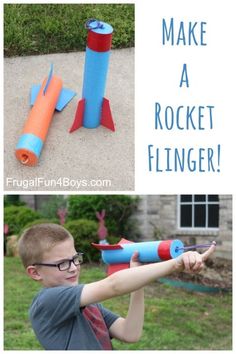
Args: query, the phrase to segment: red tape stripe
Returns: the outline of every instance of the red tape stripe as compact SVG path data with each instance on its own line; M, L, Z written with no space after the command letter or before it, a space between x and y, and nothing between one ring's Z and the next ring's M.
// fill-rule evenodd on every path
M172 241L173 240L165 240L167 241L162 241L159 245L158 250L158 254L162 261L163 260L167 260L171 259L170 249Z
M99 52L105 52L110 50L111 49L112 37L112 33L110 34L100 34L95 32L91 30L88 31L87 44L88 48L89 48L92 50Z

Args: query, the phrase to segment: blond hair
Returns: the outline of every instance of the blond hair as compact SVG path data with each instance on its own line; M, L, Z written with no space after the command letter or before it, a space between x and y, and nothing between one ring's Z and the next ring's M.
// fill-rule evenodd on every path
M61 242L65 241L69 239L73 239L72 235L63 227L56 224L47 223L43 224L39 224L35 225L24 231L20 238L18 242L19 255L25 268L33 264L42 262L44 253L51 250L55 245Z

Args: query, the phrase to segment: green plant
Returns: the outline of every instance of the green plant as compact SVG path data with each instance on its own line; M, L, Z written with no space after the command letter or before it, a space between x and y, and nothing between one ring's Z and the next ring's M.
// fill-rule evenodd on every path
M138 204L138 197L131 196L125 195L82 195L78 196L74 195L68 198L68 219L71 220L81 219L82 218L92 220L98 222L96 216L96 212L104 209L106 212L105 220L105 224L108 230L108 234L112 234L116 236L123 236L128 235L128 239L133 239L137 238L137 232L136 221L132 217L133 213L136 209Z
M18 195L6 195L4 198L4 207L15 205L16 206L21 206L26 205L26 203L21 201L20 200L20 196Z
M59 219L58 213L58 209L62 208L66 208L67 204L67 199L62 195L53 195L48 201L42 204L40 208L40 212L44 218L50 219L55 218Z
M67 222L64 226L72 235L74 237L75 247L77 251L80 251L84 253L84 260L90 262L95 262L99 261L100 255L95 248L91 246L91 243L97 241L97 224L95 221L83 219L72 221Z
M58 218L57 220L56 218L52 219L40 218L41 219L37 219L28 223L24 225L22 229L20 231L20 235L21 235L23 231L35 225L47 223L52 223L59 224Z
M9 234L19 234L23 227L27 224L40 218L41 216L40 214L27 207L23 206L9 206L4 208L4 223L9 225Z
M4 4L4 52L6 56L42 54L54 53L63 52L62 53L74 51L85 50L87 33L84 27L85 22L90 18L95 18L109 23L113 26L114 31L112 47L117 48L134 47L134 4Z
M113 244L115 244L119 242L120 241L120 237L119 237L112 235L108 235L106 239L107 242L112 245Z
M18 244L17 236L15 235L14 235L7 237L6 251L6 255L9 257L13 257L18 256L18 249L17 242Z

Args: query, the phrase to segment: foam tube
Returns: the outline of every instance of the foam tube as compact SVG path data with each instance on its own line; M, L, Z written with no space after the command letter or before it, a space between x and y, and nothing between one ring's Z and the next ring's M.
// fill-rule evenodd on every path
M88 34L87 43L85 56L84 77L82 95L83 99L85 99L85 108L83 126L87 128L95 128L99 126L101 122L101 112L103 100L105 93L106 81L108 69L113 28L108 23L101 22L103 28L89 29Z
M19 139L15 152L16 158L23 164L29 166L33 166L37 164L44 142L45 142L49 127L51 123L55 109L60 93L62 89L62 80L56 76L52 76L50 84L46 90L45 95L43 91L47 82L47 78L44 80L34 105L31 110L24 126L22 134Z
M158 262L178 257L180 255L184 252L183 249L178 249L184 247L184 244L179 240L168 240L166 241L155 241L132 243L122 243L122 249L118 249L102 251L102 258L105 264L110 264L129 263L132 256L135 251L139 251L139 261L142 263L149 263Z

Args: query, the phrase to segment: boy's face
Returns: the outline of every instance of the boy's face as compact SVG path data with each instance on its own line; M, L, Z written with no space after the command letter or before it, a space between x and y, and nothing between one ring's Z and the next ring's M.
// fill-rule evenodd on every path
M37 270L37 274L40 275L38 279L34 278L42 283L46 287L51 287L63 285L64 286L77 286L80 272L80 265L77 266L76 267L72 261L70 269L63 271L59 271L58 267L40 266L34 266ZM45 252L43 259L41 263L58 263L59 261L63 261L68 259L72 259L77 253L74 247L74 241L70 239L59 243L53 247L51 251Z

